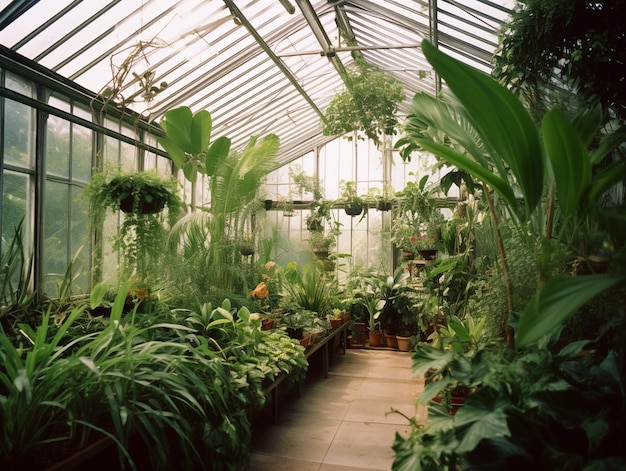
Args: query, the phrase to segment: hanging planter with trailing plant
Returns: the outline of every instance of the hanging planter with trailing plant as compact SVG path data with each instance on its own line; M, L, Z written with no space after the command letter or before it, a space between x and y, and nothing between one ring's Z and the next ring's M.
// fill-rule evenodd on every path
M328 136L348 134L357 131L362 132L378 146L382 135L392 135L396 133L397 121L395 116L398 108L398 104L404 100L405 96L400 82L382 70L362 60L357 60L346 78L347 89L336 95L331 102L325 113L323 123L323 134Z
M95 227L101 227L108 212L123 212L124 216L116 233L111 237L112 249L120 251L122 258L119 275L128 278L132 277L145 282L150 272L157 269L156 263L162 255L166 237L166 218L170 228L179 216L184 204L178 195L178 182L174 179L162 178L152 172L125 173L119 172L104 172L93 175L84 192L89 202L91 221ZM163 210L168 207L167 215Z

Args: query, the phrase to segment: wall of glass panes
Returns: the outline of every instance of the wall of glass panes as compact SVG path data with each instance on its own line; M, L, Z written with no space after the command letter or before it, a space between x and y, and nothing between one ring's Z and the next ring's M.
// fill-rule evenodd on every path
M4 251L20 221L24 221L24 235L35 260L35 282L48 296L60 296L59 288L70 266L74 293L87 292L92 279L93 243L85 200L79 197L95 166L133 171L156 169L162 177L171 174L171 161L154 151L158 147L155 137L122 120L103 117L93 111L89 104L49 90L32 80L24 78L11 71L0 69L0 125L2 174L0 180L2 199L0 222L2 237L0 245ZM396 191L401 190L408 180L418 180L425 174L431 175L432 182L438 180L442 171L433 167L435 162L426 155L417 155L410 164L403 163L393 148L396 137L387 137L379 149L370 140L338 138L271 173L268 178L264 198L276 200L275 207L257 219L267 237L277 236L275 255L278 262L293 260L303 264L311 260L305 219L309 212L306 205L297 208L290 218L282 210L281 202L301 199L290 177L290 170L302 171L320 177L326 200L338 200L343 181L357 181L357 193L363 196L375 188L381 190L385 184L391 184ZM371 208L364 218L347 216L341 207L333 208L333 219L339 222L341 231L334 253L351 255L338 260L337 268L340 275L365 267L390 273L395 267L395 254L386 232L391 222L391 214ZM110 215L99 235L103 243L103 253L106 261L94 279L114 280L117 270L117 256L106 241L117 231L119 215ZM208 206L210 202L206 178L196 186L197 206ZM191 186L181 178L184 200L191 201Z
M358 195L366 195L374 189L381 191L387 183L396 191L402 190L407 181L417 181L425 175L429 175L429 181L436 183L446 171L438 168L433 157L426 154L416 154L410 163L404 163L393 146L397 137L387 136L379 149L369 140L356 139L352 135L353 139L339 138L273 172L268 176L265 197L274 201L274 207L266 212L265 233L268 237L275 232L279 237L276 253L277 261L294 260L302 264L313 260L308 243L308 232L306 228L306 218L310 211L305 205L301 207L295 206L293 214L283 210L283 203L301 199L291 177L292 170L319 177L326 200L338 200L341 196L340 191L343 181L356 181ZM351 256L338 259L337 267L340 277L353 270L368 269L391 273L397 265L396 254L387 232L391 222L391 213L379 211L371 207L364 218L348 216L341 207L332 210L334 220L340 223L341 234L333 251L337 254L351 254ZM453 189L447 196L457 197Z
M1 248L4 254L14 236L17 227L22 223L25 246L33 259L34 287L52 298L64 295L60 290L67 275L72 279L72 294L87 293L91 282L93 249L87 202L80 196L96 164L106 168L119 168L129 171L154 169L163 176L171 174L171 162L166 158L135 146L134 142L143 141L156 149L156 138L116 119L105 119L100 124L110 130L112 135L96 132L91 124L100 120L87 103L81 103L52 91L11 71L0 69L0 135L1 139L0 154L1 169L0 184L2 203L0 214ZM117 216L110 216L106 222L101 235L106 259L101 276L105 279L113 279L116 272L116 257L106 240L117 230Z

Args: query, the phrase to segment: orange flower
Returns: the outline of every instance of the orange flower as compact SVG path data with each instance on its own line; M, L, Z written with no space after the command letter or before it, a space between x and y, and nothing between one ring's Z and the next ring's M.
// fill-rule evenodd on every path
M254 290L250 291L249 295L253 298L264 299L269 295L269 291L267 289L266 283L264 282L260 282L256 287Z
M145 288L137 288L135 292L135 297L138 299L143 300L148 299L150 298L150 294L149 289Z
M265 269L269 270L273 268L276 264L276 262L270 261L268 261L265 265Z

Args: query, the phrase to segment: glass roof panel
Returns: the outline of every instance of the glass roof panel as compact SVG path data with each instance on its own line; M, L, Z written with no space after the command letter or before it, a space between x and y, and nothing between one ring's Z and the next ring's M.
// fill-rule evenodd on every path
M231 136L234 146L244 145L250 136L276 133L281 139L280 160L285 163L332 139L321 134L320 114L344 86L338 70L353 63L353 55L358 54L393 75L404 84L406 99L399 111L406 113L412 97L418 90L435 95L438 81L418 46L424 38L437 39L441 49L487 73L490 69L489 59L497 43L497 31L514 4L513 0L439 0L436 23L426 0L291 0L297 11L290 15L278 0L109 0L101 2L68 0L4 1L0 3L0 44L50 69L96 94L111 86L114 74L121 78L118 100L126 100L130 108L158 122L167 109L187 104L194 110L207 109L213 117L214 134ZM342 51L346 41L340 41L338 24L345 26L361 52ZM168 84L164 90L147 102L142 97L146 83L145 76L150 78L148 85ZM338 49L334 57L322 55L331 46Z

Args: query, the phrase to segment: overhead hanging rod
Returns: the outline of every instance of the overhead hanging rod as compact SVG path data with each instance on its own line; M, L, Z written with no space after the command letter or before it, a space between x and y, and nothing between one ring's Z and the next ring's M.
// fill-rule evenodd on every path
M326 50L314 50L280 54L279 57L285 57L305 55L318 55L332 57L338 52L358 51L367 50L403 49L404 48L419 48L422 44L414 44L392 45L370 46L336 46L338 47L331 46Z

